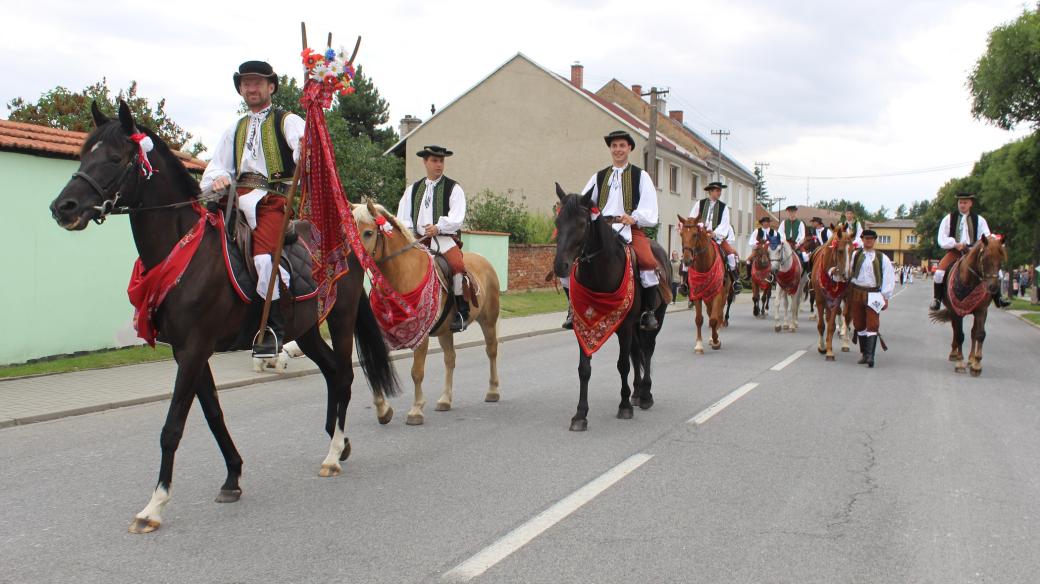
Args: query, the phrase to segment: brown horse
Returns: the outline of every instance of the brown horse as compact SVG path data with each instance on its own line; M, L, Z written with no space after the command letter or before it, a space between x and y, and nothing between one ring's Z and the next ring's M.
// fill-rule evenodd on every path
M695 322L697 330L695 353L703 355L702 328L704 318L702 311L702 303L706 303L708 307L709 324L712 334L710 344L713 350L719 350L721 346L718 330L725 325L725 311L732 285L729 274L722 264L724 260L718 246L697 219L678 216L683 252L683 262L689 268L690 288L690 302L695 306L696 312ZM713 291L714 286L701 286L702 290L699 294L695 279L713 280L712 275L719 270L723 271L721 287Z
M834 361L833 338L836 328L836 319L838 315L847 320L848 310L842 311L841 306L847 294L849 260L852 250L852 238L840 226L827 244L815 251L812 260L812 277L817 308L818 352L826 355L826 361ZM842 348L843 353L848 351L847 336Z
M964 317L970 314L974 317L971 333L971 345L967 366L973 378L981 375L982 349L986 334L985 326L992 293L999 284L997 277L1001 264L1008 259L1001 237L984 236L969 249L968 253L956 262L947 272L947 292L943 297L944 308L929 313L933 322L951 322L953 335L949 360L955 362L955 371L963 374L966 370L962 349L965 338L963 327Z
M751 255L749 275L753 294L753 315L758 318L767 318L774 280L771 268L768 242L762 241L756 244Z
M390 285L399 292L406 293L418 288L433 267L430 262L430 251L417 243L411 231L402 227L395 217L381 206L370 202L366 205L353 205L353 214L364 244L379 266ZM473 304L467 325L475 321L481 326L490 367L489 387L484 402L499 402L500 396L497 363L498 346L497 327L500 314L500 283L496 272L488 260L479 254L466 252L463 259L469 275L475 285L476 300ZM425 421L423 412L426 402L422 388L430 336L437 337L443 351L446 374L443 391L435 406L435 411L448 411L452 408L453 388L453 372L456 360L453 334L450 329L450 318L442 318L434 330L414 349L411 376L415 386L414 401L406 419L407 425L422 425ZM374 395L374 402L379 423L388 423L394 411L381 395ZM445 305L450 299L450 278L448 286L442 289L440 305L437 315L454 309ZM384 217L394 228L387 234L376 225L377 217Z

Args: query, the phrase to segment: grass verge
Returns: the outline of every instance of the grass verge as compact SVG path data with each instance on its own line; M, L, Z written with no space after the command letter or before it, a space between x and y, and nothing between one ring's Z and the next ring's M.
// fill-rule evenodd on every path
M554 289L549 290L539 290L515 293L506 293L501 296L501 314L502 318L526 316L551 312L567 311L567 299L562 291L558 292Z
M106 350L71 356L45 359L23 364L0 367L0 378L4 378L56 373L62 373L93 369L97 369L169 359L173 357L170 347L163 345L157 345L155 349L145 345L118 349Z
M1013 297L1011 299L1012 305L1008 308L1015 310L1019 310L1040 312L1040 305L1031 304L1029 298Z

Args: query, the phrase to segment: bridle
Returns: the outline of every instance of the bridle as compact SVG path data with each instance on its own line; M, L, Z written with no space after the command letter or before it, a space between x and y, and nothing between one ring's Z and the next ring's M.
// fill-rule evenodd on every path
M686 253L688 252L691 256L695 258L700 255L708 252L711 246L710 243L710 237L705 234L705 238L709 240L709 245L704 247L696 248L684 245L682 247L683 252ZM693 228L697 226L689 226L683 225L682 229Z
M378 250L386 248L386 236L382 229L376 228L376 243L374 247L372 256L376 264L379 265L397 257L413 249L417 249L429 252L429 249L422 243L431 239L431 236L425 236L389 254L382 257L376 258Z

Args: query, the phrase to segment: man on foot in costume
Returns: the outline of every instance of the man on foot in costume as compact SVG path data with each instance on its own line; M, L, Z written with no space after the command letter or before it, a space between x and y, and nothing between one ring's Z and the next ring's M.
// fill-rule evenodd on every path
M427 177L407 186L400 201L396 216L405 228L411 229L421 237L428 237L431 251L444 257L451 269L453 292L457 310L451 324L451 332L463 332L469 317L469 306L464 296L463 285L463 276L466 272L463 255L455 239L465 219L466 203L463 189L456 181L444 175L445 158L454 154L442 146L431 145L416 153L423 159Z
M735 239L730 220L729 210L724 202L719 201L722 192L727 186L719 182L711 182L703 189L708 193L708 197L697 201L691 210L690 215L691 219L698 219L708 230L710 235L719 244L725 255L728 270L731 276L733 292L738 293L742 290L737 269L737 254L732 245Z
M859 337L858 341L862 355L857 364L867 364L870 369L874 367L878 336L880 311L887 309L889 301L893 294L895 282L895 272L891 260L883 253L874 249L877 236L875 231L869 229L862 231L861 238L864 247L855 251L852 256L849 304L855 330Z
M988 224L984 217L972 211L975 198L975 193L956 193L958 209L943 218L938 230L937 242L940 247L947 250L935 271L933 285L933 299L929 307L932 311L940 309L946 287L945 278L947 270L961 257L967 253L968 249L983 237L991 234ZM1009 306L1010 302L1002 298L999 285L992 295L994 303L1001 308Z
M610 151L613 164L593 175L583 190L583 194L591 193L593 204L597 206L604 218L613 217L616 221L612 227L625 241L630 243L636 254L639 273L643 290L642 302L643 312L640 318L640 327L644 330L656 330L659 325L654 312L660 305L658 266L648 238L642 229L658 225L658 208L657 191L648 173L628 162L629 156L635 146L635 141L627 131L617 130L603 137Z
M246 61L233 76L234 87L244 100L249 112L228 129L216 145L200 183L201 190L224 191L235 177L239 206L252 230L252 254L258 277L257 290L259 297L265 298L273 270L273 255L281 235L286 209L285 191L293 176L300 153L300 143L306 123L298 115L272 107L272 95L278 90L278 77L268 63L259 61ZM263 340L253 346L253 357L271 358L279 353L284 335L284 323L279 307L280 288L276 285L273 290L268 324L273 334L265 334ZM289 287L289 272L279 266L282 284Z

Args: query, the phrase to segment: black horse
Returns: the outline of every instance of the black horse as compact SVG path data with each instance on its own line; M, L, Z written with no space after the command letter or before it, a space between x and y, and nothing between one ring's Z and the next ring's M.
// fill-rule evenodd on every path
M83 144L80 167L50 207L54 219L66 230L83 230L93 220L99 223L113 210L128 213L135 244L145 268L150 269L160 264L188 231L199 222L200 214L192 203L201 195L198 185L165 143L149 129L137 126L126 103L120 102L118 120L110 120L93 105L92 111L96 127ZM237 501L242 493L239 483L243 463L225 424L208 360L215 351L230 349L239 335L250 308L238 299L229 283L222 255L222 232L207 224L197 251L177 285L172 288L156 312L153 322L172 347L178 367L172 398L160 438L162 455L158 481L149 503L135 518L128 529L137 534L158 529L163 509L168 502L175 455L190 407L196 395L227 465L227 477L216 500L221 503ZM319 335L316 301L298 303L286 332L318 366L326 379L328 394L325 428L332 439L328 454L321 465L321 476L337 476L351 449L345 434L345 418L354 376L351 360L353 340L357 342L360 361L374 393L392 395L398 392L397 380L362 286L363 269L352 255L349 273L339 281L335 305L328 318L333 345L331 349ZM149 180L142 176L138 145L129 137L140 132L147 134L155 145L148 156L155 172Z
M555 274L559 277L570 276L572 263L579 262L576 277L580 285L595 292L607 293L616 291L621 284L625 271L627 247L605 216L592 220L591 213L593 205L590 192L584 196L568 194L557 183L556 192L560 202L560 209L555 221L557 229L557 246L554 263ZM620 352L617 365L622 380L621 399L617 415L618 419L632 419L635 405L645 410L654 405L650 367L659 329L645 332L638 325L641 308L641 294L636 291L630 311L615 332L619 341ZM580 394L576 414L571 420L570 431L587 431L588 385L591 374L591 359L579 346L579 366ZM666 272L665 283L670 281L670 264L661 246L652 241L654 255ZM654 314L662 327L667 305L663 301ZM630 365L634 368L633 393L628 384ZM636 266L631 265L637 288L639 279Z

